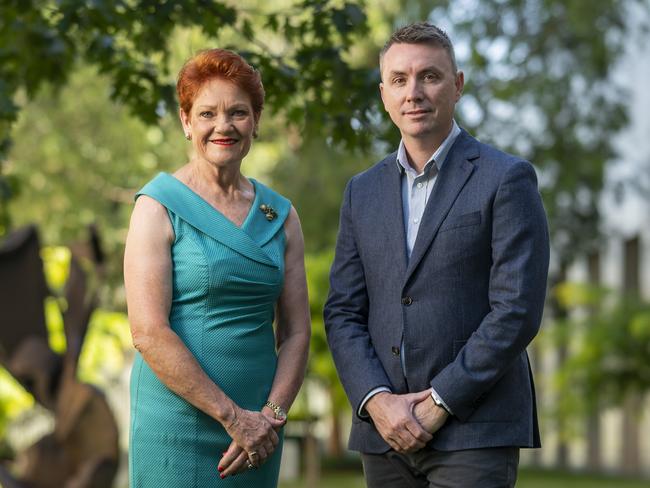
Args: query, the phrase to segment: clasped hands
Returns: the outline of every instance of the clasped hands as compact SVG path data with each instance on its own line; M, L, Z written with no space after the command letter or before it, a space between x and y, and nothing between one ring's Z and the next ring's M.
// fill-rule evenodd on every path
M380 392L369 399L364 407L372 419L376 428L384 440L396 451L401 453L414 452L420 450L432 439L432 435L442 427L449 416L448 412L434 403L430 389L418 393L402 394L392 394L388 392Z
M228 448L223 454L217 468L222 478L236 474L251 468L257 468L267 460L273 452L280 441L277 433L287 420L277 420L273 411L266 407L259 412L247 410L235 407L233 418L224 426L227 432L233 440Z

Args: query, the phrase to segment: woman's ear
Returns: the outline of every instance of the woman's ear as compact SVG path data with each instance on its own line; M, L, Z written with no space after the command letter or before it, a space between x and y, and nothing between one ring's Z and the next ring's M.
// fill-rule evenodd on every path
M182 108L179 108L179 117L181 121L183 128L184 133L187 140L192 140L191 125L189 117L184 111Z

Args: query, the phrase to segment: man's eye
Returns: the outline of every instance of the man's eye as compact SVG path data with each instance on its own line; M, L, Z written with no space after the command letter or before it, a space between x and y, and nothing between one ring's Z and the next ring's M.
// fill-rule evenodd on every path
M397 78L394 78L393 80L393 84L403 84L405 82L405 78L401 77Z

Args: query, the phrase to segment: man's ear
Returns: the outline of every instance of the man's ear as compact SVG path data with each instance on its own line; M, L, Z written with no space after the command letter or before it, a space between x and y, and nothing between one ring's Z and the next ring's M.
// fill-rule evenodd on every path
M458 71L456 75L455 83L456 91L456 101L458 101L461 97L463 93L464 85L464 75L463 71Z

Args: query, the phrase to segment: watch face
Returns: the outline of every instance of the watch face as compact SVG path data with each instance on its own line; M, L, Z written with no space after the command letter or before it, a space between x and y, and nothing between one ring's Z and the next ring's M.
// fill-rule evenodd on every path
M285 421L287 418L287 414L283 411L280 411L276 412L276 419L283 421Z

